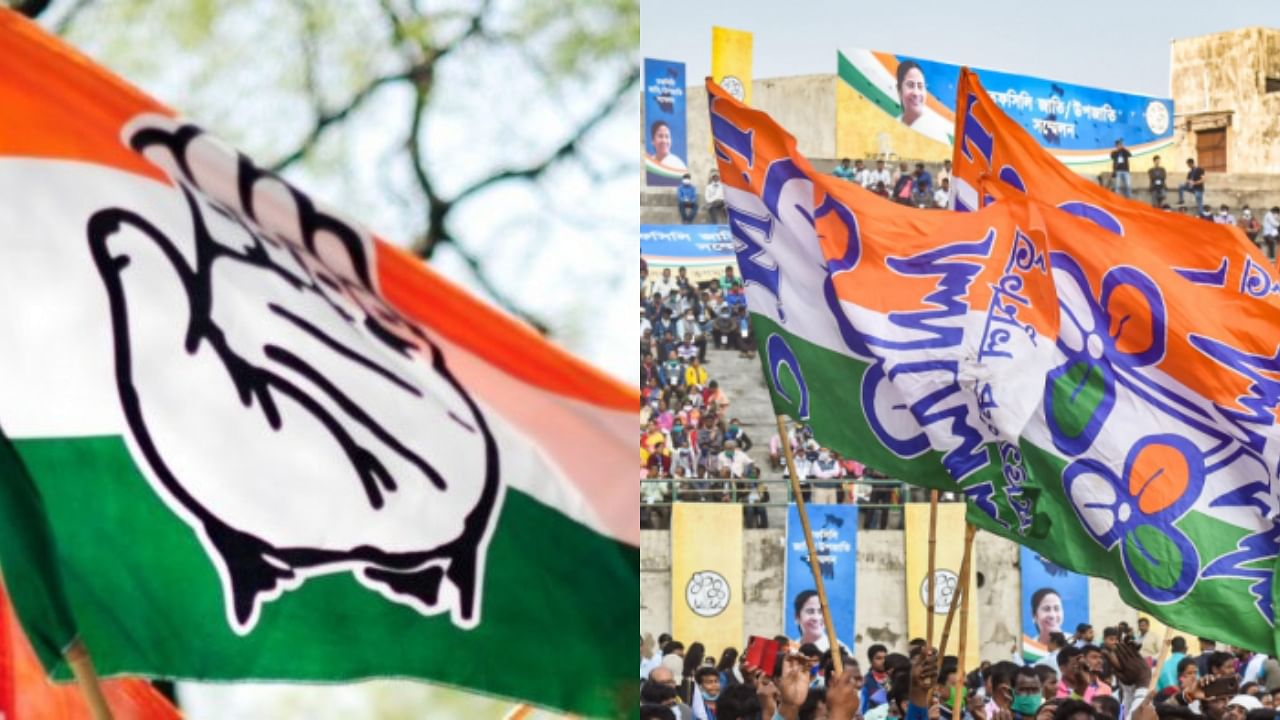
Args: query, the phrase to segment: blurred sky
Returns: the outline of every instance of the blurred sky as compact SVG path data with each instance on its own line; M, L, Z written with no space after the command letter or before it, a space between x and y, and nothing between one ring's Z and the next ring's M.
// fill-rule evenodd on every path
M968 3L940 0L811 2L711 1L690 3L679 0L642 0L641 56L686 62L688 84L696 84L709 73L711 26L717 25L754 32L754 76L760 78L810 74L835 74L837 48L866 48L1128 92L1168 97L1170 40L1259 25L1280 28L1280 0L1233 0L1209 3L1183 0L1152 2L1077 0L1061 3L1002 0Z

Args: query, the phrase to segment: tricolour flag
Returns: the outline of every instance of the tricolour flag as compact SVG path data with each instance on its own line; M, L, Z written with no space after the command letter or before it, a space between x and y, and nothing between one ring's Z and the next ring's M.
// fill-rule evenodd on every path
M776 409L811 424L819 441L905 481L964 493L970 522L1029 547L1064 568L1112 580L1127 603L1186 630L1254 649L1274 648L1273 578L1278 546L1275 468L1280 457L1274 414L1280 403L1276 334L1280 308L1271 295L1251 293L1257 251L1229 236L1197 235L1194 224L1171 223L1159 241L1131 227L1123 236L990 180L999 201L971 214L924 211L898 206L816 172L796 150L795 141L763 113L748 109L709 83L711 125L748 304Z
M344 680L380 676L410 676L582 714L613 714L618 702L633 703L634 670L622 645L638 596L638 510L618 478L632 477L635 391L542 340L537 334L458 289L416 260L234 151L11 12L0 12L0 282L0 561L17 611L48 673L70 677L60 652L78 636L103 675L140 674L204 680Z

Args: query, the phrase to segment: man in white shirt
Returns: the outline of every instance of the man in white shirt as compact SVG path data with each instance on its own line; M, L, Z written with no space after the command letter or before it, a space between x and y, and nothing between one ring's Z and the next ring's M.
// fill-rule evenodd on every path
M723 188L717 171L712 171L704 195L709 220L711 224L723 224L725 220L725 209Z
M892 176L890 171L886 168L883 160L877 160L875 170L870 170L867 174L867 179L863 186L868 189L874 190L877 183L883 183L887 189L892 185Z
M663 268L661 278L653 282L652 292L660 293L665 299L678 289L678 285L675 279L672 277L670 268Z
M933 198L934 206L938 208L947 208L949 200L949 178L945 177L941 179L939 186L934 192Z

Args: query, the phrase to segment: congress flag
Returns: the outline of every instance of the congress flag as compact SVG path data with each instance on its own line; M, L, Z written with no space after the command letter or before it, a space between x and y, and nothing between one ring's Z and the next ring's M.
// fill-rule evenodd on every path
M634 497L616 484L632 474L636 392L547 343L532 331L463 292L416 260L222 143L11 12L0 10L0 228L0 429L0 561L17 613L45 669L59 680L70 676L59 651L79 636L103 675L138 674L205 680L339 681L381 676L410 676L580 714L608 715L635 687L618 628L631 624L638 590L638 512ZM562 658L546 663L546 638L554 637Z
M923 211L896 205L817 172L795 149L795 141L763 113L748 109L708 82L710 118L738 259L766 375L777 411L811 423L818 441L905 481L963 493L969 522L1026 546L1065 569L1111 580L1126 603L1182 629L1257 650L1274 651L1273 576L1280 540L1275 472L1280 456L1275 413L1280 403L1280 362L1274 328L1280 327L1280 308L1273 294L1252 292L1259 269L1256 248L1173 221L1159 239L1128 226L1122 240L1096 223L989 178L989 188L998 201L971 213Z

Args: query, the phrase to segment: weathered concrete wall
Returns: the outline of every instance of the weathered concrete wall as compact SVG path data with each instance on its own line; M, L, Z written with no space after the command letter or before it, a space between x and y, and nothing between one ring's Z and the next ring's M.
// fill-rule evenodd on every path
M1171 74L1170 91L1175 103L1176 150L1174 167L1180 168L1195 151L1195 128L1227 124L1227 171L1234 173L1280 173L1280 92L1265 92L1266 77L1280 78L1280 29L1253 27L1205 36L1175 40L1171 43Z
M905 652L910 638L906 635L905 564L903 531L858 531L858 571L856 637L859 652L871 643L883 643L893 651ZM988 533L980 533L975 540L974 560L978 574L976 601L981 658L994 661L1010 657L1020 633L1022 612L1018 545ZM774 636L783 630L783 593L784 529L744 530L744 639L750 635ZM671 629L670 540L668 531L646 531L641 532L640 629L656 636ZM1090 612L1097 626L1125 620L1136 626L1137 613L1122 602L1112 583L1090 577Z

